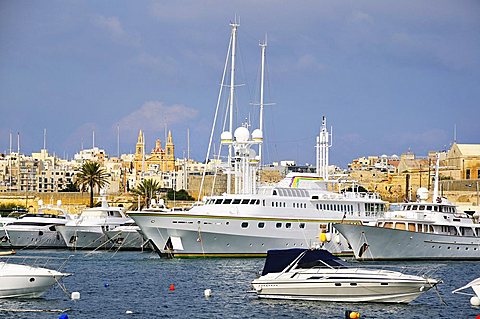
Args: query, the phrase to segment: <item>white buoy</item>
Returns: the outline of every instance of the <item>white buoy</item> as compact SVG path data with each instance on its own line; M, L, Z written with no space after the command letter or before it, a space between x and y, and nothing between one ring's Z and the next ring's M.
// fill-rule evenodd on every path
M211 296L212 292L211 289L205 289L204 292L205 297L207 297L207 298Z
M128 310L124 313L129 314L133 314L133 312L129 310Z
M78 292L72 292L71 295L71 299L74 300L79 300L80 298L80 293Z
M472 296L474 297L471 297L470 302L472 306L480 306L480 298L476 296Z

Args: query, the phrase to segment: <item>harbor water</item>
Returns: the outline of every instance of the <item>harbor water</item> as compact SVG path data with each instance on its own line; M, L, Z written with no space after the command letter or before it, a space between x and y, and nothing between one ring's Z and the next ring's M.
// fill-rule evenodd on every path
M68 318L252 318L343 318L346 310L360 311L361 318L474 318L480 314L480 308L470 306L470 297L451 293L455 289L480 276L480 263L476 262L425 262L407 263L412 273L438 267L431 277L444 280L438 287L438 295L433 288L408 305L386 304L345 303L269 300L258 299L250 284L263 267L264 259L160 259L156 254L149 252L72 252L61 250L25 250L17 252L17 256L48 256L65 258L73 254L62 271L74 274L63 280L67 292L56 286L39 299L0 299L0 318L59 318L62 313L50 311L67 309ZM80 299L72 302L70 294L75 291L80 292ZM405 264L400 262L390 263L382 262L382 265L399 266ZM210 297L205 297L205 289L211 289L212 293ZM377 263L369 262L361 266L379 266Z

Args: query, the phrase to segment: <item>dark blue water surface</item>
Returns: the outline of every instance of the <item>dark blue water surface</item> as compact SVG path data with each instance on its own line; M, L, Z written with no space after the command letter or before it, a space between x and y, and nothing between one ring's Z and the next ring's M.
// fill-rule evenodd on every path
M345 310L360 311L362 318L473 318L480 314L480 309L470 306L470 297L451 293L455 289L480 276L480 262L446 262L431 276L444 281L438 288L440 295L447 304L442 304L434 290L430 290L409 305L365 304L295 301L279 301L259 300L251 291L251 282L263 267L264 259L160 259L156 254L148 252L75 252L63 270L74 275L63 280L69 295L57 287L51 289L43 298L18 300L14 299L0 299L0 318L58 318L62 313L50 312L12 312L7 309L40 309L44 310L69 309L67 313L69 318L249 318L344 318ZM17 255L68 257L73 252L57 250L20 251ZM408 266L432 268L439 266L436 262L408 263ZM70 294L73 290L81 293L81 299L77 301L70 300ZM204 289L212 289L212 296L208 299L204 295ZM399 265L402 263L390 263L387 265ZM175 290L169 290L173 283ZM376 266L375 262L366 265Z

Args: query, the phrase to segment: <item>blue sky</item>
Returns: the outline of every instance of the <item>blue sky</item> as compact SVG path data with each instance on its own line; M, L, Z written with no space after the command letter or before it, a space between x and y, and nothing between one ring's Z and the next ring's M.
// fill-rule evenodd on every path
M20 133L21 152L29 154L43 148L43 129L47 128L47 150L62 157L71 157L83 147L92 147L92 131L95 130L95 144L114 156L117 152L117 126L120 132L120 153L133 152L139 129L144 129L148 149L153 148L155 139L160 138L164 144L165 127L172 130L177 157L183 157L187 148L187 129L190 129L190 154L193 159L204 160L230 35L229 23L237 15L240 19L238 51L237 88L237 126L248 117L254 129L257 125L258 108L251 104L257 102L260 58L259 41L268 35L266 102L276 103L265 110L265 161L295 160L301 163L314 163L314 145L323 114L334 129L331 162L341 166L360 156L403 153L408 150L424 156L428 151L449 148L456 124L458 143L480 143L480 1L244 1L0 1L0 153L9 150L9 134L13 134L13 150L17 149L16 136Z

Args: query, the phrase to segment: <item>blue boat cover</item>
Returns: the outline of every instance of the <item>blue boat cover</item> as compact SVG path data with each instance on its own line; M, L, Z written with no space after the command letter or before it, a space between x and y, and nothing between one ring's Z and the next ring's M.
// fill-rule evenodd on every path
M346 267L346 264L339 258L332 255L329 251L322 249L311 249L293 248L295 249L271 250L267 250L267 256L262 274L262 276L271 273L277 273L282 271L296 259L301 253L306 252L298 262L298 268L309 268L320 265L322 263L315 263L320 260L334 267Z

